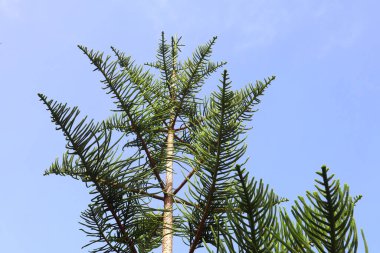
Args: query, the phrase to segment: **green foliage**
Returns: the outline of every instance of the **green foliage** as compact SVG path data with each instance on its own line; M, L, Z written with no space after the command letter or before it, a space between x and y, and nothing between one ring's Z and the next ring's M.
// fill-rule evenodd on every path
M333 176L328 176L326 166L318 174L322 179L316 181L317 192L307 194L308 203L301 196L291 211L295 219L291 219L285 210L277 207L287 199L279 197L260 180L250 179L242 160L246 150L245 135L248 129L247 124L252 118L260 101L260 97L275 78L271 77L246 86L240 90L232 91L227 71L223 70L218 88L208 99L200 99L198 95L207 78L224 66L225 62L212 62L210 58L216 37L196 49L192 57L182 62L178 58L182 47L181 38L172 37L169 44L162 33L155 61L138 67L129 56L112 47L115 59L84 47L78 46L102 76L103 88L115 103L114 113L99 124L79 117L79 110L48 99L45 95L37 94L50 113L52 121L65 136L67 150L60 160L56 160L45 173L66 176L83 181L89 189L92 199L87 209L81 214L83 230L91 240L84 247L91 246L90 252L150 252L161 245L165 222L162 215L172 211L163 208L163 202L172 197L174 211L173 234L182 238L189 246L189 253L205 246L208 251L227 252L326 252L333 253L356 252L358 243L356 227L353 215L354 205L360 197L350 198L347 185L341 189L338 181L332 181ZM185 178L172 189L172 181L164 180L162 175L172 170ZM168 136L175 136L172 144ZM174 152L168 149L174 144ZM158 72L158 78L151 72Z
M307 253L316 252L320 253L325 252L334 253L357 252L358 242L356 225L353 216L354 205L361 197L350 197L347 184L342 189L338 180L333 180L334 175L328 175L326 166L322 166L321 172L316 172L323 180L316 180L316 192L306 192L309 203L301 196L291 209L296 221L292 221L286 211L282 209L280 213L280 217L276 216L276 205L284 200L274 195L272 191L268 192L268 185L265 189L260 180L257 188L257 182L253 179L248 183L248 175L236 165L240 180L239 184L238 195L236 199L240 211L230 213L229 220L233 233L228 230L223 231L226 247L233 253L233 247L238 247L238 252L288 252L297 253L302 252Z
M307 192L306 196L310 203L309 205L303 197L299 197L299 203L297 200L292 208L292 212L296 219L297 224L301 227L305 236L301 237L296 233L292 223L287 216L283 214L284 221L289 227L295 241L298 246L307 248L305 245L305 239L317 250L312 252L329 252L333 253L348 252L356 252L358 245L356 225L353 216L354 205L361 197L352 198L349 194L349 190L347 185L341 188L338 180L333 180L334 175L328 175L326 166L322 166L321 171L316 173L321 177L321 180L315 180L317 184L316 186L317 192Z
M253 179L249 180L247 172L238 165L236 167L237 180L236 189L237 196L233 201L234 207L240 211L236 212L230 212L227 219L230 221L233 234L229 233L224 233L228 247L231 251L235 242L240 252L272 252L277 243L276 239L267 228L270 228L276 231L279 229L276 214L277 205L288 199L281 199L274 194L273 190L269 191L269 185L265 186L261 180L258 182ZM246 234L240 234L243 230Z

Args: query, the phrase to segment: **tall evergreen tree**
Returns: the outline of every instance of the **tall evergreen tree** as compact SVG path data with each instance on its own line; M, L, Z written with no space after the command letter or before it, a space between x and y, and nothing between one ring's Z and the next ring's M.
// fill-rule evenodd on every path
M138 65L128 56L112 47L115 59L84 47L78 46L102 76L103 87L115 103L115 113L100 123L80 117L78 108L50 100L44 94L37 94L51 114L52 120L63 133L67 142L67 151L60 160L56 160L45 173L69 176L85 183L93 197L87 209L81 213L83 230L91 239L87 246L92 245L91 252L149 252L161 246L163 253L172 253L173 236L181 237L188 245L191 253L202 247L219 252L321 252L339 253L356 252L358 243L353 211L357 198L349 197L347 185L341 190L338 180L332 182L326 167L322 167L316 193L307 193L311 206L301 197L292 210L296 220L291 221L285 210L277 211L277 206L286 199L280 198L264 184L249 178L248 172L241 167L246 163L242 159L246 150L245 135L248 129L247 122L251 120L262 95L275 76L248 85L237 91L232 90L227 70L222 71L220 82L216 91L207 99L200 99L198 94L207 78L226 64L225 62L212 62L210 58L216 37L196 49L191 57L182 62L178 59L182 47L181 38L172 37L169 43L162 32L155 62L145 64L150 70Z

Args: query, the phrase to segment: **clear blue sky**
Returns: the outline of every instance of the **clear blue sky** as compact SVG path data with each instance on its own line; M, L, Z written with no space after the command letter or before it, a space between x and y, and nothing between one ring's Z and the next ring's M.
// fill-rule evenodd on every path
M380 98L379 65L380 54L379 15L380 3L375 0L325 0L213 1L123 0L93 1L0 0L0 88L1 131L0 236L1 252L22 253L47 253L88 252L80 249L87 241L78 224L80 212L86 208L89 198L86 188L80 182L61 177L43 177L42 173L64 150L65 143L62 134L55 130L48 113L35 95L40 92L60 101L79 106L82 112L97 120L107 117L112 106L111 101L101 88L100 77L75 45L82 44L94 49L110 52L109 47L114 46L133 56L140 63L153 60L161 31L165 31L168 36L176 34L181 35L185 44L184 56L188 56L193 49L217 34L218 39L214 52L213 60L225 60L235 89L274 74L278 78L267 91L254 118L247 142L249 146L247 153L251 158L247 166L254 176L264 179L279 195L293 200L307 190L313 190L315 172L325 163L342 183L349 183L352 195L363 194L363 199L358 203L355 213L358 227L365 230L371 252L380 250L379 230L380 128ZM218 74L205 87L204 94L216 89ZM176 253L182 248L176 244Z

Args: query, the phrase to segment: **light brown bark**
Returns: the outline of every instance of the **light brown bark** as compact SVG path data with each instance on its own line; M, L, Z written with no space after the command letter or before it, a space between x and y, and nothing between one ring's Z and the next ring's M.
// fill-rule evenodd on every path
M174 143L173 145L174 139L174 130L169 130L167 142L167 146L166 177L166 186L164 196L164 207L163 228L162 251L162 253L172 253L173 251L173 192L173 165Z
M166 170L166 180L164 196L164 207L163 228L162 253L173 253L173 201L174 197L173 192L173 166L174 144L174 139L175 133L174 129L176 118L175 110L173 106L171 113L167 139ZM177 52L177 38L172 37L172 50L173 57L172 61L173 66L171 79L170 82L170 96L173 103L176 99L176 84L175 86L176 80Z

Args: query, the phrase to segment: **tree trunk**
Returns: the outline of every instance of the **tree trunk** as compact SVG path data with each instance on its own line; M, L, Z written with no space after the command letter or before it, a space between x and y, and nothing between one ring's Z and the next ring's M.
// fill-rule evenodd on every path
M166 166L166 187L164 195L164 206L163 227L162 251L162 253L172 253L173 241L173 165L174 143L173 145L174 137L174 130L169 130L168 134L167 145L167 152L166 159L167 157Z

